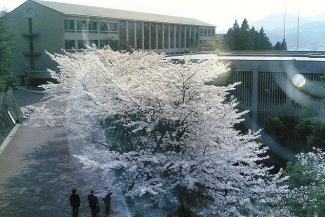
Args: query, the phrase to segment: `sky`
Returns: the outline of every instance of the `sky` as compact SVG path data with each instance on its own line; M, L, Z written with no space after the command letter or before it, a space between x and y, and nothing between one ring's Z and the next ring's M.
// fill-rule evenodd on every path
M298 13L302 16L308 16L317 15L325 13L323 1L319 0L90 0L50 0L53 1L101 7L118 9L135 11L192 18L217 26L217 32L231 28L236 19L240 25L244 19L247 19L249 24L264 18L272 14L285 14L283 13L298 15ZM14 9L26 1L23 0L0 0L0 9L6 9L10 11Z

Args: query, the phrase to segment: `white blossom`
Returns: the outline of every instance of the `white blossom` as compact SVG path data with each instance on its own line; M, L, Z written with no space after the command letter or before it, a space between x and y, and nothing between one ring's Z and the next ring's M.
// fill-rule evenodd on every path
M50 54L52 59L59 64L59 72L50 71L53 76L59 83L43 85L51 101L60 102L56 108L43 109L43 116L38 113L38 118L47 117L53 126L53 121L83 138L98 141L108 146L107 150L86 149L83 155L75 156L88 168L99 168L108 174L111 170L116 171L115 184L125 196L135 197L150 196L154 203L165 209L171 204L182 205L180 189L190 193L205 203L200 206L193 206L192 210L201 215L233 216L250 215L261 215L267 203L275 203L286 188L278 185L284 180L279 174L274 176L269 174L269 169L259 162L266 158L260 156L267 150L257 143L258 132L250 132L244 135L234 129L234 125L243 121L242 115L247 112L238 112L236 108L238 102L229 93L238 83L223 87L206 84L228 69L226 65L213 60L194 62L187 56L183 63L176 63L169 60L163 55L142 51L134 51L133 53L115 52L108 47L103 49L91 48L83 52L59 54ZM123 131L131 135L127 141L113 139L114 135Z

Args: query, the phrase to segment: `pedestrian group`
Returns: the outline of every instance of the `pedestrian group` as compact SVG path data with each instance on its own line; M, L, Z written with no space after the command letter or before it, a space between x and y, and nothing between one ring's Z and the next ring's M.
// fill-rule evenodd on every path
M72 193L70 196L70 205L72 208L72 215L73 217L77 217L78 215L78 210L80 206L81 201L76 189L74 189L73 188ZM100 207L99 205L97 196L95 195L93 190L92 189L90 193L88 196L89 206L91 211L92 217L95 217L100 211ZM110 205L112 192L108 191L108 188L104 188L107 192L106 196L103 199L103 200L105 204L105 211L106 215L108 215L110 211Z

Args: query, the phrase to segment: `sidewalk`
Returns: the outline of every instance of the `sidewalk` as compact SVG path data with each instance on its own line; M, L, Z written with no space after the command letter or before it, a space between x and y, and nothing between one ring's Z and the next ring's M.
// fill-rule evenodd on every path
M3 142L2 143L0 146L0 155L1 155L3 151L6 147L21 125L22 124L16 124L14 127ZM18 86L18 89L24 91L32 93L43 94L44 94L44 91L40 90L38 90L28 89L28 88L24 86L20 86L19 88Z
M88 170L83 168L84 165L73 155L80 155L86 146L76 135L67 133L64 128L56 127L47 130L42 126L33 123L31 120L27 119L20 125L16 125L6 140L6 147L1 147L2 151L0 158L0 216L13 217L21 217L38 216L55 217L59 216L66 217L71 216L71 208L69 204L69 196L73 188L76 188L81 200L81 205L78 216L82 217L86 217L90 216L90 212L87 197L91 189L96 191L103 190L105 186L111 186L112 178L106 174L104 179L102 172L98 170ZM41 100L44 95L22 90L16 90L19 106L31 105L41 107L45 105L46 101ZM112 209L110 216L120 217L133 216L127 212L127 205L124 198L114 192L111 204ZM104 208L103 202L100 198L101 213L97 216L103 216Z
M1 155L3 151L9 143L14 135L15 135L16 132L21 125L22 124L16 124L9 134L3 142L0 147L0 155Z

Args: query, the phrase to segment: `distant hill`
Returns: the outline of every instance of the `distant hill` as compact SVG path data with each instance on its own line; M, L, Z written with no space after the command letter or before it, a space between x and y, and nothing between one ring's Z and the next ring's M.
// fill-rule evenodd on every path
M325 51L325 13L320 15L307 17L303 16L300 16L299 21L299 50L316 51ZM250 27L254 26L256 30L258 30L263 27L267 36L269 37L271 42L274 44L278 41L282 41L284 33L284 14L272 14L272 15L251 24L250 23ZM297 50L297 33L298 19L297 15L286 15L286 39L289 50Z

